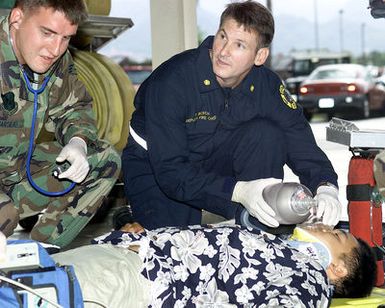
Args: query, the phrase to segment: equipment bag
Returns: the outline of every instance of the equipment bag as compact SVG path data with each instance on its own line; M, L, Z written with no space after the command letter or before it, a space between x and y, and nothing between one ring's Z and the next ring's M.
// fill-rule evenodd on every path
M15 308L21 308L44 307L83 308L83 300L79 283L76 277L72 266L58 266L44 248L37 242L26 240L7 241L7 252L11 245L22 245L26 243L36 243L38 246L38 265L24 264L17 265L10 269L1 270L0 283L0 307Z
M377 265L378 271L377 275L376 286L383 286L384 282L384 278L383 255L381 250L377 249L377 245L381 247L383 242L382 235L382 202L378 198L380 193L377 193L373 171L373 159L355 156L351 158L349 166L347 192L349 219L349 225L350 231L353 235L366 241L370 246L374 248L377 253Z

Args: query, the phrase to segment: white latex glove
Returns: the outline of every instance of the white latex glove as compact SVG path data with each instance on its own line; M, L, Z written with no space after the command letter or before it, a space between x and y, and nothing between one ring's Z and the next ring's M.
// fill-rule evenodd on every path
M326 225L333 226L333 227L339 222L341 215L342 206L338 198L338 189L335 187L322 185L318 187L316 196L314 198L317 202L317 217L320 221L322 217L322 223Z
M82 138L78 137L72 137L68 143L62 150L56 159L56 162L61 163L67 160L71 165L66 171L58 175L58 179L68 179L76 183L80 183L84 180L88 173L90 168L87 158L87 147L86 143Z
M274 178L267 178L265 179L261 179L250 181L238 181L235 185L231 201L238 202L242 204L247 210L251 216L255 217L262 223L268 226L273 227L278 227L279 225L278 221L274 219L275 213L274 211L265 201L262 194L263 191L266 186L282 182L282 180Z

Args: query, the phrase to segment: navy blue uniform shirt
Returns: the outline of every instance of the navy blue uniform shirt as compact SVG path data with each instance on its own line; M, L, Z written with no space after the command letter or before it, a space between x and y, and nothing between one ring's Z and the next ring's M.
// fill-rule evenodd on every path
M156 181L161 189L169 198L195 205L208 198L221 198L228 202L231 198L234 186L238 179L232 176L222 176L198 167L194 162L200 162L210 156L215 147L213 135L219 136L224 131L239 127L250 121L261 119L267 119L279 127L285 135L287 151L287 164L299 178L301 182L314 192L320 183L326 181L337 186L337 176L329 160L316 143L309 124L303 115L301 109L288 95L279 76L264 66L254 66L241 83L234 89L224 89L218 83L212 69L210 54L214 37L208 37L197 49L189 50L175 56L158 67L141 86L135 99L136 110L133 115L131 125L137 134L147 141L148 151L137 159L149 160Z

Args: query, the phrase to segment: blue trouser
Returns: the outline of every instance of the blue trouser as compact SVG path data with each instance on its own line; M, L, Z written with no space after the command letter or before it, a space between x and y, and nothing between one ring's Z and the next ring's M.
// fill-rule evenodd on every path
M214 172L220 176L230 176L236 179L245 181L268 177L283 178L283 168L286 161L286 145L283 133L274 123L263 119L259 119L245 124L241 127L233 129L222 129L214 135L215 150L207 157L201 157L198 162L192 162L208 172ZM174 200L165 195L157 184L148 159L147 152L130 137L127 146L123 152L122 162L126 196L131 206L134 220L142 224L145 228L150 229L166 226L183 226L201 223L201 210L203 209L230 219L238 215L242 206L229 200L218 204L205 204L200 207L195 207L185 203Z

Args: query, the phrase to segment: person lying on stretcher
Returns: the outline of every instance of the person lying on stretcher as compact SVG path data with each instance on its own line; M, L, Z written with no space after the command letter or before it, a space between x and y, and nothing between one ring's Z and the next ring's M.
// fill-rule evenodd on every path
M89 245L52 255L59 264L72 264L81 285L85 303L92 301L106 307L202 307L206 305L227 307L328 307L332 297L364 297L369 295L374 285L376 277L376 259L372 250L365 242L342 230L333 230L323 225L309 226L298 226L290 238L283 240L271 234L258 230L253 230L238 226L221 226L197 225L184 228L176 227L161 228L149 231L134 223L123 226L120 230L111 232L95 239L93 243L98 245Z

